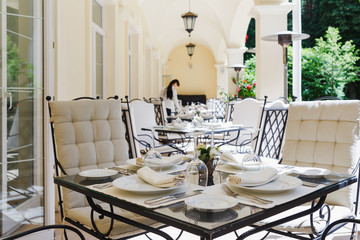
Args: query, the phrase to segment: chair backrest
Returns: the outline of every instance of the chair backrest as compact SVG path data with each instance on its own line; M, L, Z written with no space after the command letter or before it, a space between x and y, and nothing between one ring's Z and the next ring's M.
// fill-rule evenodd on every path
M298 102L290 103L286 130L284 147L282 159L282 163L290 165L310 167L320 167L338 173L352 174L357 167L357 145L359 134L359 115L360 102L357 100L333 100L331 101L322 101ZM351 208L355 195L354 188L357 186L351 186L348 188L344 188L327 197L327 203L345 206Z
M125 138L128 143L129 151L129 159L139 157L137 149L137 145L134 137L136 137L134 135L131 117L130 118L130 113L128 105L128 98L126 95L126 100L121 99L122 105L121 103L122 115L122 120L124 124L125 130Z
M278 100L273 102L266 104L264 109L260 123L260 131L259 136L256 142L255 150L259 156L268 157L278 159L280 159L286 125L288 113L288 105L283 103L283 101Z
M53 126L53 134L55 145L55 159L64 171L64 174L73 175L85 170L110 167L124 164L128 158L128 145L125 138L125 132L121 114L121 102L116 100L82 100L80 101L59 101L49 102L49 107L51 116L50 120ZM66 211L72 208L86 206L87 204L82 194L80 194L67 189L63 189L64 209Z
M131 119L133 130L134 135L137 140L136 142L137 146L138 155L140 155L141 149L148 150L147 148L153 144L152 139L152 132L142 130L142 128L149 129L153 129L153 127L157 125L156 122L156 118L154 110L154 104L146 102L138 99L134 99L129 102L129 106ZM154 132L154 137L158 138L157 132ZM145 143L146 146L138 143Z
M223 99L209 99L207 102L207 108L213 112L213 115L220 119L224 119L225 121L226 116L227 102Z
M235 124L240 124L247 127L251 127L256 128L259 126L259 122L260 120L264 102L256 99L250 98L246 98L245 100L239 101L234 104L233 118L232 123Z
M233 119L233 115L232 117L234 109L234 104L239 101L242 101L242 99L238 98L234 100L228 102L225 115L226 117L226 122L231 122Z
M166 120L167 116L164 103L162 99L163 98L149 98L148 100L144 99L145 101L149 103L153 103L154 105L154 111L155 115L156 123L158 126L165 126L166 124Z

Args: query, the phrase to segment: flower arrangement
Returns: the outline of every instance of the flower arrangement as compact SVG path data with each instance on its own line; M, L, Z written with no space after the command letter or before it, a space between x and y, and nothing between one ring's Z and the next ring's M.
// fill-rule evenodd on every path
M232 80L237 86L236 90L238 91L234 94L235 99L237 96L238 98L255 97L255 93L256 83L249 79L240 79L237 81L234 77Z
M210 160L213 160L215 156L217 156L219 153L219 149L220 148L216 147L207 146L201 143L200 142L197 146L198 156L199 159L206 163Z

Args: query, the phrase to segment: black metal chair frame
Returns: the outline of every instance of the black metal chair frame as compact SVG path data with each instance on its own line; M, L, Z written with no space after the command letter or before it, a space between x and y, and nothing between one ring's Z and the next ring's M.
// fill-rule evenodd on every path
M85 240L85 238L81 232L77 229L71 226L65 225L47 225L45 226L44 226L28 230L14 235L7 237L1 239L4 240L12 240L20 238L34 233L51 229L58 229L69 230L77 234L81 240Z
M332 233L331 229L332 229L336 226L340 224L341 224L341 227L348 223L354 223L351 234L349 239L353 239L355 231L355 224L360 224L360 219L348 218L344 219L341 219L333 222L327 226L323 233L321 237L321 240L325 240L326 237L331 233Z
M95 237L99 239L112 239L107 236L110 234L113 227L114 219L111 219L110 226L107 233L103 234L99 232L94 220L93 217L94 210L92 208L91 215L91 221L93 226L93 230L77 221L75 221L67 217L64 218L64 210L61 186L57 186L60 212L61 219L65 220L65 221ZM52 121L50 124L51 128L52 142L54 154L55 168L55 172L56 176L60 176L60 170L63 175L67 175L66 171L65 171L57 157L56 148L54 128ZM152 239L145 233L139 233L120 239L126 239L130 238L144 234L148 239ZM92 100L96 100L98 99L87 97L81 97L73 100L85 100L83 99ZM134 226L138 226L141 228L143 224L135 222L129 219L128 219ZM68 239L67 233L64 228L64 235L66 240ZM47 95L46 99L48 102L51 101L51 97ZM51 110L50 105L48 105L50 118L51 118ZM103 218L105 216L100 214L99 218ZM109 97L111 98L118 99L117 95L115 97ZM110 205L111 212L113 209L112 205ZM96 208L101 208L98 204ZM181 236L182 230L179 236Z
M263 111L264 115L264 119L261 119L260 134L255 146L256 151L259 156L268 157L278 159L280 159L285 131L286 127L288 112L288 108L274 109L266 109L266 107Z
M323 229L319 232L316 231L313 222L313 217L316 213L314 212L309 215L312 233L307 237L303 237L298 234L290 232L286 232L274 229L267 229L266 231L280 235L302 240L319 239L321 236L330 234L345 226L347 221L343 219L331 222L331 214L329 206L325 202L319 209L317 213L321 218L326 220L326 223ZM356 198L354 202L354 214L356 218L358 211L359 196L360 190L360 181L359 183L360 175L359 167L360 165L360 159L358 159L357 163L351 174L352 176L357 175L358 180L356 184ZM313 200L312 205L314 205L316 200ZM323 211L327 210L326 215ZM352 236L354 232L354 228L353 227Z

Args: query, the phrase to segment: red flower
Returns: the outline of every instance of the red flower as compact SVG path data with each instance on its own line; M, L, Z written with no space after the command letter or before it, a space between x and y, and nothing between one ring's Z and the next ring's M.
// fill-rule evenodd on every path
M246 35L245 42L246 43L248 39L248 35Z
M254 87L256 86L256 83L253 83Z
M247 83L247 80L245 79L242 81L245 83Z
M252 86L250 85L248 85L247 88L249 90L251 90Z

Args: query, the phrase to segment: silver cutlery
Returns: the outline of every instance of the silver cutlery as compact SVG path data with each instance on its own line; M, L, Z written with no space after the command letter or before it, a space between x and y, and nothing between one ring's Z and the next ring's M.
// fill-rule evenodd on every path
M110 167L109 169L117 171L122 174L125 175L131 175L136 174L136 171L134 170L127 169L119 167L115 167L117 166L113 167Z
M112 186L112 182L106 182L108 183L98 184L93 185L94 188L99 189L104 189L108 188Z
M234 198L239 197L254 203L256 204L265 205L273 203L273 201L265 199L255 196L252 195L247 193L243 193L239 194L234 192L225 184L221 184L221 187L224 192L229 196L236 197Z
M308 187L317 187L319 184L311 182L306 181L302 181L302 185Z
M177 193L169 195L158 197L157 197L150 199L144 201L144 203L151 206L158 205L176 200L184 199L188 197L197 195L202 193L203 190L196 190L189 192L185 192Z

